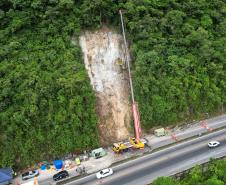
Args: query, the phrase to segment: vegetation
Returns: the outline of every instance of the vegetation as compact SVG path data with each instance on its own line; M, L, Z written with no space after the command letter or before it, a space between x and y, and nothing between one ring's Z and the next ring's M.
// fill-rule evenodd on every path
M224 159L216 161L211 161L207 169L204 170L204 167L203 169L199 166L196 167L192 169L190 173L180 180L176 180L171 177L161 177L156 180L151 184L154 185L200 185L224 185L226 182L226 158L224 158Z
M177 0L113 0L15 0L1 0L0 5L0 144L0 166L16 165L18 167L23 167L47 158L52 158L74 150L94 147L98 145L96 126L97 120L95 112L95 97L83 64L80 48L77 41L81 29L89 29L98 28L105 24L116 26L120 29L118 10L123 8L127 34L134 63L133 72L136 98L139 104L142 125L147 128L160 124L165 125L194 116L198 116L205 112L211 113L224 106L226 101L225 88L226 75L224 71L226 60L225 52L226 44L226 3L222 0L191 0L187 1Z
M1 1L0 22L1 26L0 71L0 137L0 166L11 166L22 167L31 165L33 162L56 157L71 151L93 147L98 145L96 126L97 120L95 112L95 97L82 61L80 48L78 44L72 45L71 41L72 33L77 40L80 30L80 24L77 15L79 15L79 10L70 8L74 6L72 1L49 2L43 1L26 1Z
M225 1L219 0L213 1L203 0L199 1L191 0L187 1L173 0L167 0L163 1L129 1L125 4L128 30L132 43L131 47L134 58L135 64L134 68L135 92L139 104L141 115L141 120L144 127L149 128L154 125L167 125L188 118L200 116L204 113L211 113L215 111L219 111L226 102L226 77L225 68L226 60L225 56L226 40L226 5Z

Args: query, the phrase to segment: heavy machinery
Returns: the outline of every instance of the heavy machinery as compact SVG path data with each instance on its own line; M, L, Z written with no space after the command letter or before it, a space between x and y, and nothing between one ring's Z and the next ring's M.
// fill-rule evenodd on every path
M115 153L119 153L128 151L129 150L128 146L127 146L123 143L114 143L112 149Z
M139 140L135 139L137 138L132 138L127 142L121 143L123 142L118 143L114 143L112 149L115 153L121 153L129 151L129 149L144 149L144 147L146 142L147 141L143 139Z
M124 43L125 49L125 62L127 65L128 73L129 77L129 81L131 94L132 104L132 108L134 124L136 139L137 141L140 140L140 132L141 134L140 121L139 112L137 103L135 101L133 86L132 77L130 69L130 62L128 58L129 55L127 41L126 43L126 38L125 34L124 25L123 19L122 12L120 9L119 12L121 21L122 31Z
M133 117L135 132L135 138L130 139L130 143L134 148L138 148L140 149L144 148L144 144L140 139L141 130L140 123L140 119L139 114L138 105L135 101L134 92L133 88L132 77L130 69L130 62L128 57L129 55L128 48L126 40L126 36L125 34L123 18L122 12L120 9L119 12L121 21L122 31L124 43L125 49L125 62L127 66L129 78L130 89L131 93L132 107Z
M143 140L143 142L140 140L135 139L137 138L132 138L131 137L130 142L133 146L134 148L139 149L144 149L145 144Z

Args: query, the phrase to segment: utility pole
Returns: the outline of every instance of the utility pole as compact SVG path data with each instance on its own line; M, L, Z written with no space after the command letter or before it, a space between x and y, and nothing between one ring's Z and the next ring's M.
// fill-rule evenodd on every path
M131 73L130 68L130 61L128 59L129 51L128 53L128 48L126 40L124 25L123 18L121 10L119 10L120 18L121 18L121 22L123 37L125 48L125 61L127 65L129 77L129 81L131 94L132 102L132 107L134 122L135 131L136 135L136 139L139 140L140 138L140 134L141 130L140 125L139 113L138 108L135 101L134 95L134 91L133 86Z

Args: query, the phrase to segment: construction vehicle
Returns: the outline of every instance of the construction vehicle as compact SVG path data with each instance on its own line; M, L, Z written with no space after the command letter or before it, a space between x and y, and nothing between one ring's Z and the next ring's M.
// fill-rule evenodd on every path
M132 144L134 148L139 149L144 149L145 143L140 140L138 140L135 138L131 138L130 141L131 145Z
M114 143L112 149L115 153L119 153L128 151L129 149L129 147L123 143Z
M121 153L129 151L131 149L144 149L145 144L147 141L143 139L139 140L134 139L136 138L132 138L127 142L121 143L123 142L118 143L114 143L112 149L115 153Z
M124 43L125 49L125 62L127 65L129 80L131 96L132 104L132 109L133 117L135 132L136 137L135 135L136 140L133 140L132 144L133 142L134 146L138 147L139 144L137 144L136 145L134 141L138 141L136 142L139 143L141 131L140 120L138 105L135 100L134 93L132 78L130 67L130 62L128 57L126 56L129 56L128 47L126 40L126 37L124 28L124 24L123 19L122 12L120 9L119 12L121 20L122 31Z
M141 131L140 120L138 105L136 101L135 101L133 85L131 72L130 67L130 62L128 57L126 56L129 56L128 47L127 43L126 38L124 27L123 17L122 12L120 9L119 12L121 21L122 31L125 49L125 64L127 65L129 80L131 96L132 104L132 109L134 125L135 133L135 138L130 139L130 141L125 143L118 143L118 145L113 147L113 150L118 153L126 149L133 148L139 149L143 149L145 145L146 141L141 139L140 138Z

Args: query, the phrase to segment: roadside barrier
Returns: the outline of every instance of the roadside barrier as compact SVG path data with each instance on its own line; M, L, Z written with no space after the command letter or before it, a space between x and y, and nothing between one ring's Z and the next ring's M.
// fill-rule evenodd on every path
M170 130L171 129L166 128L165 130L167 131L168 135L170 135L172 139L176 141L177 143L180 139L176 136L177 135Z
M209 127L206 121L201 121L200 125L202 125L200 126L206 129L207 129L210 133L213 129Z
M171 138L177 142L179 141L179 139L174 132L172 135L171 133Z

